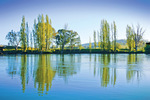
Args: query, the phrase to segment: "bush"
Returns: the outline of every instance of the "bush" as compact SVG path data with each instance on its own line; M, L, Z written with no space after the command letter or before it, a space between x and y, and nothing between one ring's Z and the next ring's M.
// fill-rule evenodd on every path
M145 52L148 53L150 53L150 45L147 45L145 48Z

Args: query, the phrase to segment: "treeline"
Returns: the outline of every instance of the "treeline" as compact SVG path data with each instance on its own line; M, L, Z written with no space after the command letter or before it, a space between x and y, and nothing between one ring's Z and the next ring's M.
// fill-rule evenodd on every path
M95 50L98 44L98 48L103 50L104 51L115 51L116 53L117 45L116 41L117 37L116 38L117 34L117 31L115 22L114 21L111 25L111 28L108 22L106 21L108 20L102 20L101 22L100 31L97 31L97 35L98 43L97 45L96 35L96 31L95 30L93 35L94 39L94 46ZM91 42L88 44L90 44L89 47L91 50Z
M52 25L51 18L50 20L47 14L46 16L46 20L43 15L43 14L38 16L37 21L35 18L32 32L29 31L28 22L25 21L25 17L23 15L22 20L21 27L19 32L17 32L13 31L13 30L6 35L6 39L10 40L9 41L9 44L16 47L16 51L19 45L21 45L21 46L24 51L29 50L29 47L31 50L48 51L55 46L58 48L58 47L63 51L65 45L69 45L68 46L70 49L74 47L76 45L78 45L79 48L81 46L80 37L77 32L76 32L72 30L67 30L67 27L63 28L65 29L60 29L56 32Z
M117 48L118 50L120 46L120 44L116 42L117 40L117 28L115 22L115 20L111 25L106 21L108 20L102 20L101 23L100 27L100 31L97 31L97 35L98 43L97 45L96 35L96 31L94 31L93 38L94 42L94 46L95 50L98 45L98 48L103 50L104 51L112 51L116 52ZM128 25L127 24L126 31L127 45L129 49L129 51L135 51L137 52L138 45L139 47L142 42L143 44L142 38L143 40L143 35L145 31L143 31L143 28L138 24L136 28L136 30L132 24L132 27ZM89 44L89 49L91 49L92 48L91 43L91 39L90 37Z
M65 29L59 29L57 32L55 29L52 25L51 18L50 20L47 14L45 18L44 18L43 14L38 16L37 21L35 18L32 31L29 31L28 22L25 21L25 17L23 16L22 18L21 27L19 32L14 32L13 30L6 35L6 39L10 40L9 41L9 44L16 47L16 51L19 45L20 45L23 50L24 51L28 50L49 51L53 48L59 48L62 53L65 47L71 50L74 48L81 50L83 48L81 42L80 37L78 33L72 30L68 30L67 28L67 24L64 28ZM94 43L94 47L95 49L99 49L103 51L112 52L112 51L115 52L120 48L120 44L116 42L118 33L117 32L117 27L115 21L112 23L110 24L106 21L108 20L101 20L100 29L98 32L94 31L93 37ZM137 51L137 49L139 45L142 41L142 38L145 31L143 31L142 26L141 28L139 24L135 29L133 25L132 26L127 25L126 30L127 44L129 51ZM89 41L89 49L92 49L91 38L90 36Z

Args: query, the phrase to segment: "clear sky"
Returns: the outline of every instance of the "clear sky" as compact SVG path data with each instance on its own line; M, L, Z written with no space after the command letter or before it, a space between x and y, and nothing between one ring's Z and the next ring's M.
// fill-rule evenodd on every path
M115 20L117 27L117 38L120 39L126 39L126 28L127 24L136 26L139 23L146 31L143 38L150 41L150 0L0 0L0 44L7 44L8 42L5 38L6 34L13 29L15 31L19 31L20 29L22 17L24 15L26 19L26 20L29 24L30 30L31 31L33 26L34 20L40 14L44 14L44 15L48 14L52 21L52 26L57 30L63 28L64 28L64 24L68 23L68 29L70 29L76 31L80 35L82 43L86 43L89 42L89 36L91 37L93 42L93 31L96 30L100 30L100 23L102 19L106 19L109 23L111 23Z

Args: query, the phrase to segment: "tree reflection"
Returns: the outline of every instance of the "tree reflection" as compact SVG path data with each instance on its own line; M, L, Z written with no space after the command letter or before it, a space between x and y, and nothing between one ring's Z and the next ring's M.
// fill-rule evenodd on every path
M108 84L110 80L110 74L109 70L110 68L108 66L110 62L110 55L109 54L105 55L107 54L102 54L102 60L101 61L103 65L104 66L100 68L101 84L101 86L106 87L107 87Z
M75 55L72 54L68 56L69 55L65 55L63 54L61 55L60 56L60 62L57 62L57 63L56 67L57 65L56 69L59 77L60 76L63 77L66 83L68 79L68 76L73 76L71 75L76 74L79 69L78 68L80 67L76 66L75 65ZM78 56L80 57L82 56ZM77 58L79 59L81 58Z
M110 60L111 57L113 62L114 61L113 63L115 64L116 62L116 56L115 54L113 58L112 56L114 55L106 54L100 54L102 55L98 55L98 61L99 61L101 65L102 66L98 67L98 70L100 70L100 74L99 72L100 76L101 86L103 87L107 87L111 80L111 84L114 86L116 83L116 76L117 78L116 71L116 67L112 67L112 65L110 68L109 64L110 65L111 58ZM95 54L94 61L94 77L97 71L95 70L97 70L96 66L96 63L97 59L96 61L97 58Z
M134 78L137 74L137 78L139 82L140 75L140 72L138 66L137 65L139 64L137 64L139 61L139 57L138 59L137 54L129 54L127 60L128 67L127 70L126 77L128 82L132 80L133 78L134 80Z
M55 76L56 71L53 71L52 66L51 68L50 55L39 55L38 67L36 72L35 83L35 89L37 84L38 88L38 90L40 95L43 94L45 87L47 92L48 92L52 85L52 81Z
M116 56L118 55L115 54L111 56L114 56L112 57L113 59L112 60L114 64L114 67L112 67L112 71L111 80L111 84L114 86L116 83L116 77L117 79L116 70Z
M18 68L17 65L18 59L17 55L13 55L15 56L8 56L8 67L7 71L8 73L12 78L13 80L14 75L18 74L17 73Z
M21 81L23 93L25 92L26 84L26 80L27 66L27 55L22 55L21 58Z
M80 70L80 66L82 62L83 59L81 59L82 55L81 54L77 55L72 54L68 55L56 55L56 59L55 70L52 66L52 60L50 55L46 55L42 54L43 55L22 55L18 57L19 56L8 56L8 67L7 71L9 75L13 78L18 72L20 77L23 92L25 92L26 86L28 84L29 76L33 76L31 78L33 77L34 83L35 88L37 88L39 95L43 95L44 91L47 94L52 85L52 82L57 72L57 75L65 80L66 83L71 75L72 76L76 74ZM86 60L90 62L90 71L91 69L95 78L97 74L99 78L100 76L100 82L102 87L106 87L110 85L115 86L116 84L117 76L117 72L116 68L118 60L120 61L120 60L115 58L117 58L116 56L118 55L114 54L89 54L88 57L90 57ZM136 77L138 81L140 78L141 73L140 68L138 63L141 62L140 55L134 54L129 54L126 59L128 67L127 66L126 75L126 80L129 82L135 78ZM94 67L91 66L92 64ZM96 64L100 63L99 64L99 65ZM126 74L121 74L124 75ZM94 60L94 64L93 62ZM92 69L93 67L93 71Z

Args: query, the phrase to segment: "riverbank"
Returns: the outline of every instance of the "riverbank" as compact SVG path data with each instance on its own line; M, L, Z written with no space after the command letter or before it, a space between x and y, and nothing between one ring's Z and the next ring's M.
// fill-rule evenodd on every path
M88 49L84 49L80 50L79 49L75 49L73 50L65 50L63 51L59 50L45 51L31 50L27 50L26 52L20 51L22 50L14 51L16 50L12 51L14 50L10 51L2 51L0 52L1 56L3 54L94 54L92 53L96 54L94 53L99 54L138 54L147 53L142 51L133 52L135 51L128 52L130 51L115 51L117 52L111 51L104 51L97 49L90 49L92 50Z

